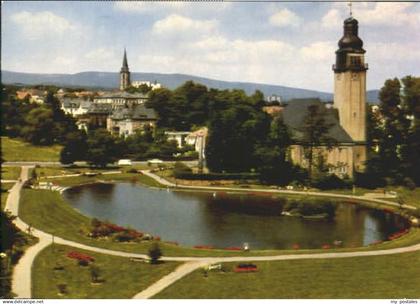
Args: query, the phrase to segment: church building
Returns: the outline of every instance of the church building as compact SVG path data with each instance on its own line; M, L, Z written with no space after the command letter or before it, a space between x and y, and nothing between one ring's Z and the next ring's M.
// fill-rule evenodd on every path
M326 122L330 127L326 135L336 143L332 146L321 145L314 148L315 155L321 155L329 168L329 172L342 176L353 177L355 171L363 171L365 162L367 158L366 143L366 72L369 66L365 63L364 56L363 42L358 35L358 21L352 17L344 20L344 36L339 40L336 55L336 61L333 66L334 78L334 102L332 107L327 107L318 99L292 100L282 113L284 121L291 131L295 144L291 146L290 157L293 162L304 167L308 167L308 160L305 156L305 143L303 137L303 128L310 106L317 105L323 113Z

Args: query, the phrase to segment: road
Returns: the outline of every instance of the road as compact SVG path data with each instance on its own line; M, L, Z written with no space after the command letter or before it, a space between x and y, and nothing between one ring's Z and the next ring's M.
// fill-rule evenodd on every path
M165 261L173 261L186 262L173 272L162 278L144 290L133 296L136 298L150 298L186 275L203 266L209 264L225 262L268 261L307 259L342 258L368 256L372 256L396 254L416 251L420 250L420 244L416 244L411 246L391 249L368 251L342 252L303 254L291 254L270 256L224 257L161 257ZM38 229L32 228L32 234L39 238L39 242L27 250L17 264L14 269L12 277L12 290L17 296L17 298L31 298L31 274L33 262L40 251L52 243L53 236ZM20 192L24 183L28 178L29 166L23 166L21 174L21 181L19 181L11 188L10 193L7 199L5 209L10 211L14 215L18 216ZM54 243L61 244L105 254L124 257L147 258L145 254L136 254L94 247L63 239L59 237L54 237ZM18 217L14 220L19 229L25 232L29 226ZM147 172L148 176L153 173Z

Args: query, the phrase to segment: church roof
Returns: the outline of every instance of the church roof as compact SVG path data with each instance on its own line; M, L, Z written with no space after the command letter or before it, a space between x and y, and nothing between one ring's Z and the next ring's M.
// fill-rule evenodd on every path
M353 140L351 138L339 123L338 118L338 112L336 109L332 108L329 109L325 107L325 104L318 99L292 99L288 104L283 111L282 115L284 122L288 127L291 131L293 139L298 142L303 142L304 122L305 118L308 113L308 107L312 105L318 105L322 111L326 113L325 118L327 123L333 125L328 131L327 136L333 139L338 143L353 143Z
M111 117L114 120L122 120L126 119L137 120L156 120L157 116L154 110L150 108L147 108L143 105L135 105L131 107L125 107L117 108L113 113Z
M149 97L145 94L141 93L130 93L123 91L125 92L111 92L104 94L105 95L95 97L95 99L108 99L113 98L118 99L122 98L127 99L146 99Z

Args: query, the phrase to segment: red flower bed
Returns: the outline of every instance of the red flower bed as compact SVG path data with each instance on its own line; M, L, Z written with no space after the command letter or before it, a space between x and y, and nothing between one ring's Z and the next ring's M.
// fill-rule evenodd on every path
M300 245L298 244L293 244L292 248L296 250L300 249Z
M84 254L74 251L67 253L67 257L74 259L77 259L78 261L93 262L94 260L94 258L88 255Z
M408 229L407 229L391 234L388 238L389 240L393 240L398 238L402 236L408 232Z
M214 249L214 248L213 246L201 245L196 245L198 246L194 246L193 248L198 249Z
M230 250L239 251L243 249L240 247L228 247L224 249L226 250Z
M109 223L105 224L106 226L107 227L113 231L116 232L121 232L127 230L126 228L113 224L107 224Z
M324 244L322 247L322 249L329 249L332 247L328 244Z
M234 272L240 273L247 272L257 272L257 266L253 264L240 264L235 268Z

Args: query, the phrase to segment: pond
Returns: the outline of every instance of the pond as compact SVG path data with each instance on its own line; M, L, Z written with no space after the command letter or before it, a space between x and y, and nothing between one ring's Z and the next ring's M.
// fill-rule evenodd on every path
M271 195L239 194L219 192L175 191L164 189L154 189L135 184L126 183L106 184L99 183L72 188L64 192L64 197L71 206L88 216L110 221L118 225L129 226L143 232L159 236L165 241L174 241L185 246L194 246L203 245L221 248L241 246L246 241L252 249L291 249L296 243L301 248L320 248L327 243L331 245L336 241L341 241L343 247L354 247L367 245L387 238L392 234L408 227L406 220L392 213L371 209L355 204L337 202L334 217L327 219L319 220L282 216L281 213L287 201L285 197Z

